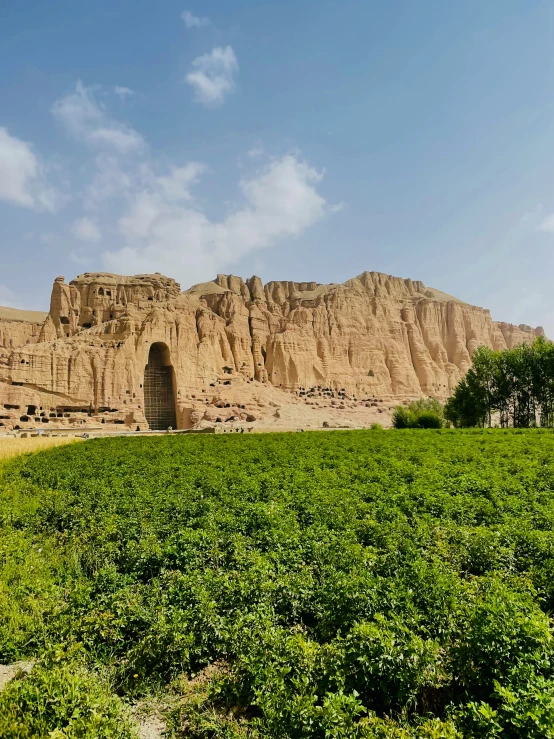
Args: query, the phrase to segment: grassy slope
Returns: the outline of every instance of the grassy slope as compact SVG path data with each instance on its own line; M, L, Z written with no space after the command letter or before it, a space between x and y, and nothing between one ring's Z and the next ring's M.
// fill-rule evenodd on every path
M554 737L554 652L549 615L554 604L554 435L550 432L373 431L230 437L169 437L97 440L6 463L0 502L0 662L44 655L45 667L35 680L52 680L54 694L70 673L80 680L74 695L96 696L98 714L118 712L109 691L134 699L168 687L187 695L171 717L173 730L195 736L340 737ZM14 715L35 716L34 700L19 695L33 684L22 680L5 700L18 707ZM81 734L76 729L67 736L120 736L112 732ZM32 736L3 728L5 736Z

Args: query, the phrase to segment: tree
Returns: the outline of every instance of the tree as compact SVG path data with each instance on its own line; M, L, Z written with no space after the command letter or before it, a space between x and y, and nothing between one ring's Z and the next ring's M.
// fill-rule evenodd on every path
M486 412L488 425L490 426L492 414L496 399L496 383L497 353L485 346L480 346L476 351L473 357L473 365L469 372L468 382L474 394L479 401L480 409L485 408Z
M487 418L487 406L483 394L475 392L477 385L466 376L460 382L456 388L453 395L447 401L444 412L446 420L450 422L457 428L484 426ZM471 368L468 373L472 372Z
M532 365L532 389L535 400L539 418L539 422L541 426L554 426L554 344L543 337L538 337L534 343L535 360Z
M532 345L522 344L510 350L494 351L486 347L479 347L473 356L473 365L455 389L445 408L445 417L457 427L493 425L493 418L502 427L512 426L525 428L537 425L554 426L554 344L540 336Z

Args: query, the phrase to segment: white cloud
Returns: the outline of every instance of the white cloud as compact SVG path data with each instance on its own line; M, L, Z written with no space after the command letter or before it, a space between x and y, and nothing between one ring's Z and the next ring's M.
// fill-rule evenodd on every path
M537 228L537 230L550 233L554 233L554 214L553 214L544 219Z
M112 118L105 106L97 101L93 89L78 83L74 93L56 102L52 111L72 135L90 145L106 145L92 158L93 176L83 193L83 201L88 213L68 226L74 237L86 245L110 238L101 257L105 269L125 274L161 271L181 281L184 286L208 279L249 253L271 247L287 238L296 237L340 205L330 207L318 191L323 174L308 164L297 151L270 161L260 142L250 150L247 158L262 168L254 175L239 181L243 204L227 206L230 212L219 218L208 216L194 196L194 186L208 168L204 163L191 161L179 166L170 164L161 169L160 162L149 156L149 149L140 134ZM196 81L188 80L206 103L221 102L233 88L233 75L238 66L233 50L228 47L216 49L194 61ZM99 258L84 247L76 247L67 256L75 263L88 265ZM231 202L220 197L222 204ZM119 230L119 239L112 237Z
M192 86L195 92L195 100L212 108L223 103L227 95L234 91L235 87L234 77L239 68L236 56L231 46L214 48L211 52L198 57L192 62L192 70L186 76L186 82Z
M38 162L29 145L18 139L9 135L7 129L0 127L0 198L31 208L34 204L34 200L29 190L29 183L37 177L38 171Z
M200 17L194 16L192 12L186 10L182 12L181 17L185 24L187 29L204 27L210 25L210 19L206 17Z
M86 189L84 197L84 204L87 209L96 211L107 201L122 199L128 201L136 198L138 192L144 189L158 190L168 201L191 200L190 188L206 168L204 164L194 162L190 162L181 167L172 166L167 174L163 176L158 176L153 172L151 164L145 161L127 161L124 169L121 162L115 157L103 154L96 157L96 172L91 182Z
M331 206L330 207L330 212L334 214L342 211L346 207L346 203L343 201L340 202Z
M95 223L86 216L75 221L72 226L71 231L74 237L80 240L88 242L98 242L101 238L101 234Z
M117 197L123 196L132 189L133 182L133 178L126 172L122 168L117 158L111 155L101 154L96 157L95 163L96 165L96 173L92 181L86 190L85 197L85 207L89 209L95 209L104 201Z
M32 149L31 145L9 134L6 128L0 126L0 199L21 206L51 212L57 211L63 200L59 192L47 182L44 172L44 167Z
M250 149L247 153L247 157L251 159L255 159L259 158L263 156L265 152L264 148L262 144L257 144Z
M281 239L298 236L324 216L328 210L325 199L315 189L324 175L296 156L291 154L274 161L258 176L240 183L246 204L219 221L213 221L189 202L189 187L202 171L201 165L191 165L173 170L172 176L153 178L148 187L136 193L127 211L119 223L120 231L127 241L125 248L104 253L104 264L107 269L120 273L161 271L180 280L184 286L212 278L216 272L235 262L248 253L273 246ZM168 180L178 184L168 188Z
M144 141L141 135L131 127L111 118L103 105L96 101L93 87L86 87L79 81L76 85L75 92L55 102L52 107L52 113L74 138L95 147L112 149L122 154L139 151L144 148Z
M114 88L114 92L122 99L126 99L126 98L134 95L135 94L133 90L127 87L123 86L115 86Z
M169 201L187 200L191 200L190 187L195 184L199 177L207 168L204 164L196 162L191 162L182 167L172 167L170 174L168 176L156 178L156 181L162 192Z

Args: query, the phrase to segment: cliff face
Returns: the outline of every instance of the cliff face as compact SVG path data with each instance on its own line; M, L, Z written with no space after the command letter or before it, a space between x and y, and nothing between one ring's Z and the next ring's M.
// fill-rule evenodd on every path
M212 406L220 407L222 386L232 385L236 396L228 405L235 414L256 385L259 398L271 388L294 394L295 402L304 402L305 394L361 401L393 402L424 395L445 399L470 366L472 354L480 344L500 349L531 341L543 330L494 322L486 309L469 305L418 282L367 272L338 286L312 283L273 282L263 285L257 276L248 280L224 275L181 293L178 283L159 274L124 277L102 273L85 273L67 285L62 277L55 280L49 313L42 324L0 319L0 423L7 427L53 423L114 423L147 429L152 403L174 403L176 427L186 428L204 419L213 420ZM173 379L157 395L145 386L145 365L172 367L163 375Z

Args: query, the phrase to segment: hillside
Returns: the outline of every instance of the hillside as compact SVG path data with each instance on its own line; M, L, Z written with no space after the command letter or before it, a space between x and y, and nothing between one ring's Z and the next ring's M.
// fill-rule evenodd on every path
M471 357L479 344L499 349L531 342L543 329L492 321L489 311L466 303L420 282L373 272L366 272L341 284L320 285L314 282L270 282L264 285L257 276L246 280L227 274L182 292L177 282L160 274L128 276L87 272L67 284L62 276L54 281L49 314L42 324L0 318L0 401L6 412L0 422L4 428L42 424L137 429L188 428L227 423L313 427L328 425L365 426L387 416L391 405L425 395L445 400L471 365Z

